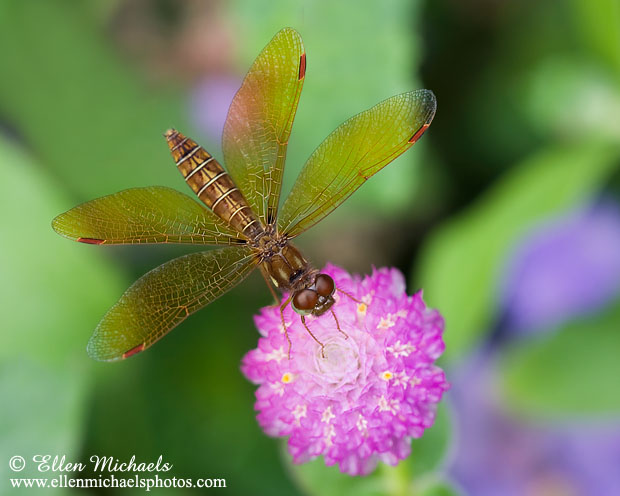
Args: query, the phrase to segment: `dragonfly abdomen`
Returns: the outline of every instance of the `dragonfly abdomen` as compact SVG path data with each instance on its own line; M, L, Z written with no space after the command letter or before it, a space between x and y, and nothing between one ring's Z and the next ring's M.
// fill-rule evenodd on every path
M177 167L189 185L201 201L217 215L239 232L250 239L254 239L263 232L262 225L248 204L245 198L232 179L219 162L202 147L194 141L175 130L168 130L165 135Z

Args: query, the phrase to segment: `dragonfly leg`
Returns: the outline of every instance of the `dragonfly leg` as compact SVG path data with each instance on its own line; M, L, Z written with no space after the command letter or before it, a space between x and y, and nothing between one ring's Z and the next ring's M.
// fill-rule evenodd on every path
M340 327L339 322L335 313L333 309L330 308L330 310L335 320L338 331L345 336L345 339L348 339L349 337Z
M358 303L363 304L364 302L354 297L350 294L339 288L336 288L336 290L350 298L352 300Z
M310 335L321 347L321 354L322 358L325 358L324 348L324 344L315 337L315 336L310 330L306 322L305 318L302 314L301 319L301 320L303 324L307 331Z
M290 296L280 307L280 312L283 329L288 343L288 358L290 361L291 341L289 337L286 325L283 312L284 310L291 300Z
M272 284L264 270L263 271L262 266L260 271L274 299L275 302L273 306L279 306L281 303L280 299L274 289Z

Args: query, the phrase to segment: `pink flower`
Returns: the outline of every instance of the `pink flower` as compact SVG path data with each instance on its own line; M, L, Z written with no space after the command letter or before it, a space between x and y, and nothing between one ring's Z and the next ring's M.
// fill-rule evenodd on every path
M330 264L323 271L334 279L337 287L363 304L336 290L333 309L343 332L338 331L334 317L329 311L319 317L306 318L309 328L324 345L324 358L319 344L311 337L290 305L283 312L292 347L288 359L288 343L283 331L279 307L265 307L254 320L261 334L257 349L250 351L243 359L242 372L258 386L256 406L258 423L270 436L288 436L288 447L295 463L302 463L323 454L327 465L338 463L341 471L353 475L369 474L380 460L393 466L411 454L411 438L418 438L434 421L437 404L448 387L444 372L433 363L445 349L442 337L444 322L439 312L426 308L420 291L412 296L406 295L404 277L397 269L379 269L362 279Z

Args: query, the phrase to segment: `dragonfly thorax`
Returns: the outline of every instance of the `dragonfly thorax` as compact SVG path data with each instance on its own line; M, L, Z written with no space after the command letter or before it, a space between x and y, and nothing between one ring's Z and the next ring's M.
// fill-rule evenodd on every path
M302 315L312 314L319 316L328 310L334 304L333 294L335 290L334 282L330 276L321 273L310 265L297 248L285 237L272 232L269 228L254 243L254 248L258 251L261 262L261 268L275 286L282 291L290 291L292 305L295 311Z
M268 275L275 286L281 290L289 290L293 291L302 289L312 284L318 271L311 266L296 247L289 242L286 238L266 232L255 243L254 247L258 252L263 270Z

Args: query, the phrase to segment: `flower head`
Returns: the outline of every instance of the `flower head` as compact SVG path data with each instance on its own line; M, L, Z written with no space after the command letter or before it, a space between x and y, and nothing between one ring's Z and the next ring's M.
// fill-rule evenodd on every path
M547 221L518 245L508 265L503 285L503 298L510 328L525 334L551 328L584 313L596 310L615 298L620 291L620 209L617 203L607 200L600 203L590 205Z
M433 424L437 405L448 386L443 371L433 364L445 348L442 338L444 323L439 312L426 308L420 292L412 296L406 295L403 275L395 269L379 269L363 279L351 276L340 268L329 265L323 271L334 279L336 286L334 316L329 311L319 317L305 318L309 329L324 346L324 351L305 328L289 304L284 312L286 328L291 341L290 359L279 307L264 307L255 320L261 335L257 349L250 351L243 359L242 370L247 377L258 385L255 408L259 411L257 418L266 433L273 436L288 436L288 447L295 463L302 463L323 454L327 465L338 463L341 471L354 475L366 474L373 470L379 460L394 466L410 454L410 439L419 437Z

